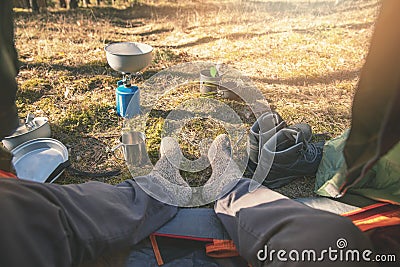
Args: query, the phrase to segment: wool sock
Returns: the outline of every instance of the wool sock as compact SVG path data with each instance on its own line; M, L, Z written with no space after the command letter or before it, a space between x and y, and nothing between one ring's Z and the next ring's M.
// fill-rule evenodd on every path
M161 201L163 201L176 206L184 206L188 204L192 196L192 189L179 173L179 166L182 155L179 145L175 139L171 137L166 137L161 140L160 153L161 157L157 162L149 175L140 177L134 180L140 185L146 182L145 187L151 191L151 195ZM159 199L158 196L164 198L168 195L168 199Z
M231 190L236 183L232 181L237 181L241 178L243 173L241 172L231 156L231 148L229 139L226 134L222 134L217 137L212 143L208 152L208 156L212 169L212 173L209 179L203 187L202 194L203 200L208 203L213 201L227 192ZM229 189L225 186L229 184Z

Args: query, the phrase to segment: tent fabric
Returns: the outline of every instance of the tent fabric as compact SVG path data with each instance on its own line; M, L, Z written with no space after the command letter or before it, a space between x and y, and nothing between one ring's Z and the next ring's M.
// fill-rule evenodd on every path
M390 202L394 204L400 204L400 144L397 144L390 152L377 161L371 169L367 171L362 180L349 189L349 193L361 195L377 201L381 201ZM323 157L316 175L316 193L323 196L334 197L338 195L340 190L340 186L346 181L346 162L342 151L345 145L348 134L347 130L345 133L338 137L327 142L324 147Z
M126 267L141 267L145 266L152 267L157 267L159 266L155 257L150 241L146 239L132 249L130 253L126 262ZM172 260L168 262L163 262L163 267L189 266L200 266L219 267L220 265L213 259L206 256L204 250L197 249L189 252L185 255L181 257Z
M400 226L400 206L387 203L378 203L373 205L342 214L344 216L350 218L357 227L362 231L367 231L376 228L391 226Z
M400 10L400 1L396 0L388 0L382 2L381 10L375 28L366 62L363 68L357 90L354 98L352 110L352 124L348 139L344 149L345 160L347 166L346 179L339 184L341 194L344 194L349 188L353 187L362 182L368 171L372 166L396 144L400 142L400 126L398 118L400 111L400 55L399 51L400 43L400 34L398 10Z
M162 266L166 267L173 266L228 266L237 267L248 266L245 260L238 256L236 248L232 247L233 243L231 239L212 208L190 208L188 209L179 209L176 216L139 244L133 248L128 258L126 267L147 266Z

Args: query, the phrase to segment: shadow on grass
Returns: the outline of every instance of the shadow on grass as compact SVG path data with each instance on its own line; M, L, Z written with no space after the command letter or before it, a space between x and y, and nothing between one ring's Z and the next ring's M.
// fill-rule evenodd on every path
M57 71L67 71L71 75L85 75L89 76L96 75L109 75L113 77L123 77L120 73L111 69L106 62L100 62L96 63L93 63L76 66L71 66L60 64L36 63L23 64L22 69L30 70L39 68L40 69L52 70ZM152 69L146 70L142 72L142 77L144 81L160 71L162 69L156 69ZM22 94L29 94L29 96L36 97L40 98L41 97L34 92L22 92ZM90 83L88 88L91 88Z
M235 40L238 39L247 39L255 37L259 37L267 35L285 33L289 32L293 32L303 34L312 34L316 32L321 30L314 27L308 28L297 28L288 30L280 31L268 31L264 33L251 33L245 32L233 33L225 35L221 37L213 37L209 36L200 38L194 41L183 44L178 45L166 46L155 46L161 48L171 48L176 49L192 47L212 42L221 39ZM332 25L332 27L326 28L326 30L338 28L357 30L367 29L375 25L371 21L366 23L356 23L337 25Z
M32 104L39 100L44 94L45 90L40 90L28 88L29 89L19 90L17 92L17 99L22 101L23 103L28 104Z
M147 36L151 35L164 33L166 32L170 32L174 29L170 28L163 28L161 29L151 30L151 31L139 33L138 35L143 36Z
M86 64L75 66L42 62L38 62L30 63L22 61L20 62L22 63L21 70L40 69L60 71L66 71L76 75L77 74L88 74L92 75L97 74L105 74L106 72L106 67L108 66L106 61L104 58L104 62L100 61L93 62Z
M280 79L264 78L252 77L252 79L266 83L271 84L280 84L294 86L302 86L320 84L330 84L334 81L347 81L355 79L359 76L361 70L351 70L347 71L338 71L329 73L316 77L297 77L285 79Z
M54 71L67 72L71 75L85 75L89 76L96 75L109 75L115 77L123 77L120 73L111 69L108 65L105 54L103 60L97 60L86 64L76 65L68 65L56 63L40 62L27 62L23 60L19 60L22 64L20 70L26 70L39 69L43 71L53 70ZM144 81L162 70L162 66L160 66L160 63L167 61L171 63L175 62L177 64L184 60L185 54L177 53L171 50L166 47L157 47L158 49L154 53L152 62L149 66L149 68L141 72L141 77Z

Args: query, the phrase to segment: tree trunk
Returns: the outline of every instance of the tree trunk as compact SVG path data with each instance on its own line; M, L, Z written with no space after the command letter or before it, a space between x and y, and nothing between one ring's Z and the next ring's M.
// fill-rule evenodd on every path
M13 0L13 6L17 8L30 8L30 5L29 0Z
M37 1L38 0L30 0L30 5L32 9L32 11L37 12L39 12L39 7Z
M59 4L61 8L66 8L67 6L66 1L64 0L60 0Z
M72 9L76 9L78 6L78 0L70 0L69 4L69 8Z

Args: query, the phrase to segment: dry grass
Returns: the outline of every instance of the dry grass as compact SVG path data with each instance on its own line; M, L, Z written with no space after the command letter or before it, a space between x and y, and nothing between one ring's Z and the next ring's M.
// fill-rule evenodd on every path
M107 150L117 143L123 122L115 113L114 87L120 75L108 67L103 50L105 43L121 41L137 41L147 43L155 47L153 64L143 73L144 79L165 68L182 62L204 60L227 63L252 78L268 100L270 105L277 110L288 123L307 122L313 127L314 132L329 132L333 137L349 127L351 102L360 69L364 61L379 5L377 0L342 0L336 6L334 0L241 1L237 0L156 1L144 0L139 4L129 8L96 7L81 9L75 11L51 10L43 14L32 14L23 10L16 10L16 43L22 64L18 80L20 87L17 104L22 118L28 111L49 117L54 137L62 141L69 147L71 160L75 167L91 171L122 168L123 172L120 176L109 179L98 178L101 182L116 183L131 176L124 163ZM194 135L194 129L203 129L213 122L194 122L182 133L181 144L187 156L196 156L196 147L191 146L200 136L213 135L221 130ZM312 195L313 179L304 178L280 190L291 197ZM159 119L148 123L148 144L153 160L157 158L157 144L159 140ZM66 173L59 183L83 182L87 180Z

